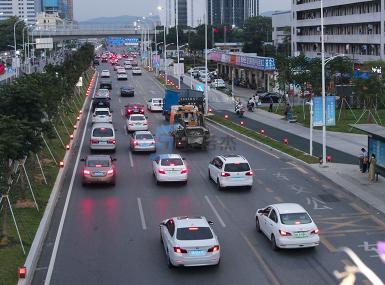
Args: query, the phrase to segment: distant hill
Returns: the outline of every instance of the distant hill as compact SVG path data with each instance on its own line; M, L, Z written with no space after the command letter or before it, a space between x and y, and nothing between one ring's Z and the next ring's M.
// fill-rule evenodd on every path
M116 25L131 24L138 19L141 19L141 17L126 15L121 15L123 16L109 17L100 17L78 22L80 25L85 24L83 25L95 24ZM159 16L152 16L148 18L150 18L154 21L160 21ZM147 22L151 23L151 20Z
M259 14L262 16L268 17L272 17L272 14L277 11L266 11Z

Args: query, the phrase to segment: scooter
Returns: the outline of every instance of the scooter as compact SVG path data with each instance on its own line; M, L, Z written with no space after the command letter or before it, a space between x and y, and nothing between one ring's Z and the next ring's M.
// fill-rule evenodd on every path
M235 112L241 119L244 115L245 110L244 106L238 107L236 105L235 110Z
M250 102L249 103L248 101L247 106L248 111L253 112L255 107L255 104Z

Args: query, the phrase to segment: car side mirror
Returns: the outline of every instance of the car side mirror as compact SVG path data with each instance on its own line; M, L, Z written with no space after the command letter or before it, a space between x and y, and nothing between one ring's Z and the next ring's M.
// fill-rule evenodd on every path
M112 161L117 161L117 158L112 158Z
M160 222L160 226L166 226L166 223L162 222L161 224Z
M210 225L214 225L214 222L209 220L208 223Z
M115 111L111 110L110 109L110 113L113 113Z
M85 161L85 158L81 158L80 161Z
M263 210L258 210L257 213L262 214L263 214Z
M182 157L182 160L186 160L186 158L184 157Z

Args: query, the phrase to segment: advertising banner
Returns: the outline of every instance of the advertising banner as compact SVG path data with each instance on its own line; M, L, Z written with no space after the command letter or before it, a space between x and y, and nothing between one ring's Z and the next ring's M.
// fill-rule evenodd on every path
M326 96L326 126L335 126L336 122L335 118L336 112L336 97L334 96ZM323 118L322 101L322 97L320 96L316 96L318 97L313 97L313 126L323 126Z

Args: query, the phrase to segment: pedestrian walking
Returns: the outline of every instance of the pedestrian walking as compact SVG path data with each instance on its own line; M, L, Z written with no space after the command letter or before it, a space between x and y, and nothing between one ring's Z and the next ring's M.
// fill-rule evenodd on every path
M374 154L372 154L369 162L369 181L373 182L374 180L375 182L376 170L376 158Z
M270 101L270 102L268 111L271 112L273 112L273 103L274 105L273 100Z
M359 159L359 166L361 173L363 170L363 165L364 155L365 149L363 148L362 147L358 157Z
M362 173L366 173L368 166L369 161L368 156L368 154L366 150L364 148L363 150L363 164Z

